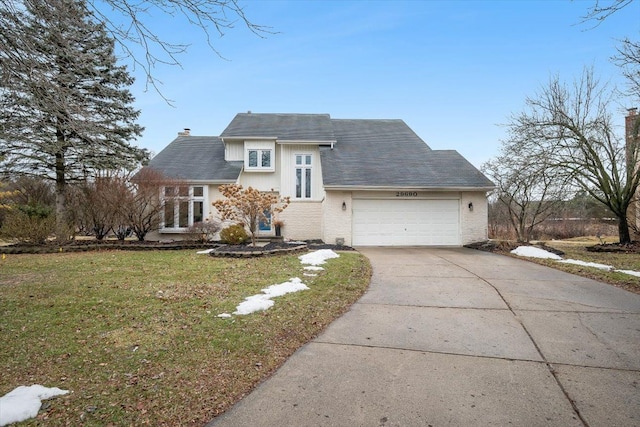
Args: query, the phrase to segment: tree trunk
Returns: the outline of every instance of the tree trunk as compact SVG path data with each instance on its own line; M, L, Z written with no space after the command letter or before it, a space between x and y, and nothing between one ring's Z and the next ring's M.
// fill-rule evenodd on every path
M67 240L68 236L66 220L66 189L65 166L64 154L61 152L56 153L56 183L55 187L56 199L56 220L55 237L58 242L63 242Z
M627 244L631 243L631 239L628 225L626 215L622 216L618 218L619 223L618 226L619 240L620 244Z

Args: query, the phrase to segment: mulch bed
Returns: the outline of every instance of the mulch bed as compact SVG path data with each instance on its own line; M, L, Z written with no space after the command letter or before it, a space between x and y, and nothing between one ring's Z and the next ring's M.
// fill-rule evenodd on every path
M284 253L306 250L330 249L335 250L354 250L350 246L330 245L318 240L299 242L288 242L280 241L270 242L266 245L253 247L250 243L241 245L228 245L217 242L178 241L172 242L146 241L127 240L123 241L113 240L73 240L62 244L50 242L43 244L14 244L0 247L0 254L30 254L66 252L80 252L106 250L180 250L187 249L200 250L213 249L212 256L260 256L269 254Z
M587 247L587 251L594 252L604 252L627 253L640 253L640 242L636 241L629 244L619 244L615 243L609 244L600 244Z

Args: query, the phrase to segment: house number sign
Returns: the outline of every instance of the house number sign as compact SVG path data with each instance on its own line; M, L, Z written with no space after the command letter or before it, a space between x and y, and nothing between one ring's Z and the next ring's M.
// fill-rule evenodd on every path
M418 192L403 191L400 191L396 192L396 197L418 197Z

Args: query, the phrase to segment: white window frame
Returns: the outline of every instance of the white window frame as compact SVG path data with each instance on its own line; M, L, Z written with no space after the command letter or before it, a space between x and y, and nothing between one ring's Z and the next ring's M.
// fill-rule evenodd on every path
M296 153L293 160L294 166L294 199L299 200L311 200L313 197L313 153ZM298 171L300 171L300 196L298 196ZM308 195L306 191L307 185L309 190ZM298 163L298 158L300 158L300 163ZM307 157L309 161L307 164Z
M268 141L245 141L244 168L246 172L271 172L275 171L275 143ZM256 165L254 166L250 165L251 152L256 152ZM262 160L265 153L269 153L269 165L263 165Z
M205 209L207 205L206 199L207 199L208 186L204 185L176 185L176 186L161 187L161 196L164 200L163 202L161 232L184 232L196 222L194 217L195 207L195 203L201 203L201 221L205 221ZM173 226L167 228L166 213L166 202L173 202L173 211L172 222ZM187 203L187 226L180 226L180 211L185 202ZM187 187L188 191L187 195L183 196L175 193L181 190L179 189ZM168 188L172 188L175 196L167 197L166 192ZM202 189L202 196L196 196L195 192L196 187Z

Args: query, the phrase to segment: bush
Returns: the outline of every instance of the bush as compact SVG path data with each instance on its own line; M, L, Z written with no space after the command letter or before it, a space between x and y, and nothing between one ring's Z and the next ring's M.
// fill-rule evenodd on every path
M19 242L44 243L55 230L55 216L51 214L47 215L41 210L37 212L27 209L18 209L10 209L6 215L4 222L0 231L2 237ZM30 211L33 215L28 215Z
M215 220L211 219L207 219L202 222L197 222L188 228L187 234L189 234L195 240L205 243L214 239L215 234L221 230L221 226L219 222Z
M220 237L223 242L230 244L242 244L248 240L248 235L243 225L241 224L236 224L227 227L223 229L220 233Z

